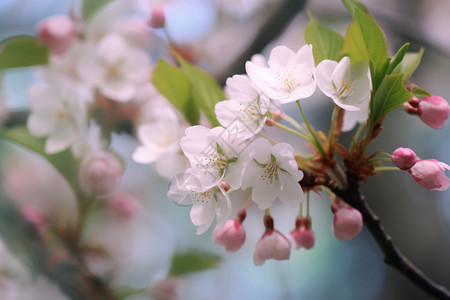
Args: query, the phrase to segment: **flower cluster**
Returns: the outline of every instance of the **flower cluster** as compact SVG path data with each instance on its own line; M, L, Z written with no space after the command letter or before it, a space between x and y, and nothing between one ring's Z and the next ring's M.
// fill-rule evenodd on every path
M352 64L347 56L338 61L324 60L316 66L314 60L311 45L305 45L296 52L284 46L274 47L267 61L260 56L254 56L252 60L246 63L247 75L235 75L227 79L225 88L227 99L216 104L215 111L218 120L223 127L208 128L203 126L188 127L180 141L181 148L190 162L190 167L172 180L168 195L174 202L183 205L192 205L190 216L193 223L199 226L196 234L204 234L217 216L217 224L213 234L213 239L229 251L238 250L245 241L245 233L242 225L247 207L251 200L260 209L266 211L264 219L266 230L256 246L254 261L259 266L267 259L289 259L290 240L274 228L274 223L269 209L277 202L293 207L300 205L300 213L291 236L297 249L302 248L309 249L313 247L315 238L312 230L308 204L307 216L303 217L302 205L304 194L300 184L304 174L299 168L294 148L288 143L276 143L262 135L264 126L282 126L277 119L291 120L280 108L283 104L310 97L318 86L324 94L332 99L336 106L350 113L345 116L345 130L351 130L357 122L365 122L368 115L371 85L369 68L367 64ZM250 197L236 219L228 220L232 210L232 203L229 194L238 189L248 191ZM334 232L341 241L342 234ZM349 236L344 234L346 240L357 235ZM307 134L297 133L304 138ZM293 124L298 128L302 128L299 124Z

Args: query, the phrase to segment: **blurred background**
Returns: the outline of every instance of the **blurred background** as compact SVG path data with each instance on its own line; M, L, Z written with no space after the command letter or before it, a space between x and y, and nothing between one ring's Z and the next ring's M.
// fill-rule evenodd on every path
M127 167L121 189L132 191L143 205L137 218L126 224L98 223L92 231L92 239L101 239L115 254L120 270L116 282L139 287L148 286L166 276L173 253L180 250L199 249L220 255L224 260L219 268L185 276L179 279L177 290L182 299L429 299L426 295L396 271L384 265L383 255L366 229L352 241L338 242L331 232L332 216L328 200L313 196L311 210L316 243L312 250L292 251L290 261L268 261L261 267L254 267L252 258L254 247L263 230L262 211L250 211L244 225L247 231L247 240L242 249L235 253L227 253L211 241L211 230L199 237L189 218L189 208L177 207L168 201L166 195L168 180L158 176L153 166L136 164L130 158L137 144L129 135L114 136L113 147L126 159ZM450 192L430 192L417 185L406 172L385 172L363 184L363 194L401 251L432 279L450 288ZM163 0L150 2L164 5L167 13L167 28L172 38L192 53L196 62L219 80L229 73L230 66L253 39L266 20L283 1L269 0ZM390 53L394 54L404 43L411 42L410 51L426 50L421 65L412 78L413 82L446 99L450 99L450 2L446 0L363 0L386 34ZM1 164L4 188L22 184L22 195L8 195L23 203L39 198L56 215L70 215L70 200L62 179L41 159L10 144L1 142ZM370 148L390 153L398 147L412 147L420 158L431 158L450 163L450 125L436 131L421 123L419 119L397 109L385 120L383 133ZM47 16L68 12L72 4L71 0L1 0L0 5L0 39L19 34L33 34L37 22ZM306 1L305 6L279 37L268 44L268 49L282 43L296 50L304 44L303 30L309 19L306 12L311 11L320 23L344 34L351 18L339 0ZM0 299L35 299L36 291L46 291L46 299L64 299L63 295L47 280L32 281L25 270L4 245L0 249ZM33 71L25 67L3 73L2 96L9 108L14 110L27 108L26 89L35 79ZM319 91L312 98L304 101L304 108L311 123L319 129L326 129L329 124L332 107ZM283 207L274 207L273 214L277 228L286 233L292 229L295 213ZM288 105L285 110L298 120L300 115ZM99 268L103 266L101 262L93 265Z

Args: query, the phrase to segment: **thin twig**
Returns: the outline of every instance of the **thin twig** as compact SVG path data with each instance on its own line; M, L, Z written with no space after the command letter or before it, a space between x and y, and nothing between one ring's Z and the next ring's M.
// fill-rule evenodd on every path
M389 235L381 224L379 218L371 209L361 193L359 186L359 181L353 176L346 174L349 184L347 188L342 188L326 175L324 176L317 176L307 171L303 171L305 175L303 180L299 183L304 187L311 188L321 185L328 187L334 194L351 206L360 211L363 217L364 223L375 240L385 257L384 262L397 270L419 287L430 295L440 299L450 299L450 291L432 280L410 261L404 255L395 245Z

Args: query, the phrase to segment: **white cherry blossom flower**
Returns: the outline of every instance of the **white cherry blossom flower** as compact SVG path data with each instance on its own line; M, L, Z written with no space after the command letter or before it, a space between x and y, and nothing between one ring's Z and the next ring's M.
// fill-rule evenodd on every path
M363 107L367 107L367 99L370 98L370 94L371 84L368 64L363 62L352 65L348 57L343 57L339 63L331 60L323 60L317 67L314 73L315 78L318 86L324 94L332 99L336 105L348 111L358 111Z
M45 145L45 151L50 154L53 154L64 150L76 143L80 135L80 133L86 122L86 112L85 103L78 92L72 88L71 81L62 77L57 78L55 76L48 86L42 85L35 85L31 86L28 92L28 97L31 113L27 121L27 127L31 134L37 137L47 137Z
M294 150L292 146L286 143L279 143L273 146L264 138L258 138L252 142L249 152L249 162L245 169L242 184L242 190L252 186L252 200L257 204L260 209L265 209L270 208L276 197L285 204L290 206L294 206L302 202L304 197L302 189L298 182L303 178L303 172L299 170L296 162L294 158Z
M119 35L115 34L108 34L95 44L86 46L76 66L79 76L85 81L93 86L98 88L103 95L114 100L121 102L130 101L136 97L139 87L148 81L150 74L150 62L147 54L141 49L131 45Z
M165 154L175 153L180 150L179 144L179 140L181 137L180 128L177 117L174 111L168 107L157 109L155 110L158 112L159 118L153 122L144 124L139 126L137 131L138 137L143 146L139 146L133 154L133 160L140 163L153 163Z
M189 189L185 183L194 181L189 179L192 175L185 172L174 177L169 186L168 197L174 202L179 205L192 205L190 213L191 220L193 224L199 226L197 230L197 234L200 235L206 232L213 222L215 217L217 216L217 227L221 228L224 225L231 213L231 202L229 197L225 191L219 186L215 186L210 189L203 191Z
M215 111L218 121L231 132L232 132L241 139L246 139L252 137L262 130L266 121L268 109L270 105L270 100L262 94L261 96L254 87L248 77L244 75L235 75L232 77L227 79L226 86L226 90L230 100L218 102L215 107Z
M238 158L246 146L243 141L234 136L227 130L221 127L216 127L211 129L201 126L193 126L186 129L186 136L180 140L180 144L183 151L191 163L191 167L186 172L192 175L190 178L196 178L196 181L187 183L189 188L195 188L204 191L217 185L224 179L233 189L237 189L241 186L242 172L242 165L243 161Z
M272 49L268 62L268 68L248 61L246 64L246 70L249 77L261 91L265 93L269 98L286 103L294 101L311 96L314 92L316 84L313 78L314 61L311 45L305 45L296 53L292 50L284 46L278 46Z

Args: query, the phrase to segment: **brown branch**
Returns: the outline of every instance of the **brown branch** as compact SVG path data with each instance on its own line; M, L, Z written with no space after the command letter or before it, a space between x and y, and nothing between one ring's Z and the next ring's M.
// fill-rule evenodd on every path
M290 22L303 8L307 0L284 0L274 12L261 27L253 40L250 44L221 75L219 75L217 79L222 87L225 83L227 78L235 74L241 74L245 73L245 62L249 60L254 53L259 53L273 40L283 32Z
M365 225L383 253L385 257L384 262L397 270L415 284L430 295L440 299L450 299L450 291L432 280L411 262L405 256L395 245L389 235L381 224L379 218L371 209L361 193L358 179L350 174L346 174L349 183L348 187L344 189L340 187L327 176L317 176L307 171L303 171L305 175L300 184L307 188L313 188L319 185L326 186L337 196L351 206L361 212Z

